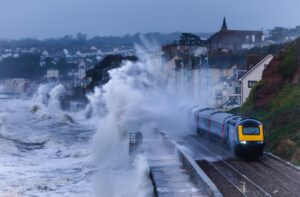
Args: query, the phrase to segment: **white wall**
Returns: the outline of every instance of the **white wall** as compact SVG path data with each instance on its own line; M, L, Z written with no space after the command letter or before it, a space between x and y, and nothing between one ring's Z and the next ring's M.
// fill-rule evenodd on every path
M268 56L250 70L240 79L242 87L242 103L244 103L247 99L249 96L250 92L252 88L249 88L248 85L248 81L257 81L257 82L261 80L263 71L265 68L265 66L267 66L273 58L273 57L274 56L270 55Z
M47 74L46 77L49 78L58 78L59 76L59 71L57 70L49 69L51 70L47 70Z

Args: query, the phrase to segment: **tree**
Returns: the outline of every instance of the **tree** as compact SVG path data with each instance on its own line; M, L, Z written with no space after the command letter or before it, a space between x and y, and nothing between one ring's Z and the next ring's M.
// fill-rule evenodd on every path
M87 71L87 78L91 78L92 80L88 87L88 89L92 89L96 86L100 84L103 84L109 81L109 75L108 71L112 69L120 67L122 62L126 60L132 61L134 62L138 60L139 59L135 56L131 56L113 55L109 55L105 57L92 69Z
M273 29L269 30L270 37L268 38L274 41L285 41L286 37L292 37L296 38L300 36L300 26L295 26L297 27L289 29L281 27L276 27Z
M87 35L79 32L76 34L76 39L81 42L84 42L84 44L87 40Z
M200 38L200 37L194 34L188 33L182 33L180 37L180 42L179 40L180 45L195 46L201 46L199 45L203 44L203 42Z

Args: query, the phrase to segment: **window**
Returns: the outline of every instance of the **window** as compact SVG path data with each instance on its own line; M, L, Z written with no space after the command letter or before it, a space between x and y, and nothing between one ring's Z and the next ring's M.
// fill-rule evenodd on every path
M255 42L255 35L252 35L252 42Z
M260 134L260 128L258 127L243 127L243 131L242 129L244 135L256 135Z
M241 87L234 87L234 94L241 94Z
M248 88L252 88L257 82L258 81L248 81Z

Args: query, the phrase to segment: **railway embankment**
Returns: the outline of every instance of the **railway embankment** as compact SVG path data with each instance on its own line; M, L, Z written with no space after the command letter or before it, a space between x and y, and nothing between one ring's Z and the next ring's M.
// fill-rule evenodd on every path
M291 43L290 43L279 52L265 69L263 73L262 80L253 88L247 101L241 108L237 110L237 113L245 116L249 116L258 119L264 123L267 145L267 150L284 159L292 162L293 164L300 165L300 39L298 39Z

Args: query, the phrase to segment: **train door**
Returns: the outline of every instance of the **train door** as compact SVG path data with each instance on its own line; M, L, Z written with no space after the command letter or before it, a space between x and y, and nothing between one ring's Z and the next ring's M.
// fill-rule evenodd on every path
M230 125L229 124L225 124L225 128L224 139L223 140L227 143L229 143L229 135Z
M234 144L236 137L236 129L235 125L231 125L230 123L229 129L228 142L230 145L230 146L234 146Z

